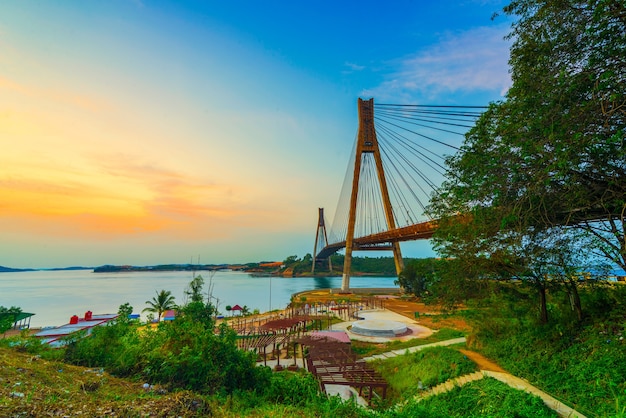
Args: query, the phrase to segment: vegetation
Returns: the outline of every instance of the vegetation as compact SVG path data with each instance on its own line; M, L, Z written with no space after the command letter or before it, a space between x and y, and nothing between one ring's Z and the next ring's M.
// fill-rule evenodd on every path
M448 159L449 176L428 211L440 224L433 240L442 259L410 260L397 283L427 302L437 302L451 308L463 303L474 328L468 339L469 346L587 415L626 417L626 286L607 282L607 270L617 265L626 271L626 144L625 140L626 72L626 8L622 1L592 0L551 1L513 0L503 13L518 17L512 28L511 69L513 84L503 101L492 104L468 134L460 153ZM203 279L197 276L188 288L189 303L181 307L175 321L141 325L122 315L116 323L95 328L90 337L73 334L63 349L54 352L28 338L4 339L0 355L0 414L8 416L71 415L100 416L105 414L192 416L327 416L358 417L555 416L537 399L488 378L471 383L439 396L420 399L422 388L474 370L476 366L452 348L426 350L377 363L398 397L407 401L392 408L379 404L376 411L321 395L314 379L305 373L272 373L269 368L257 367L252 354L236 349L234 332L224 324L216 327L214 306L202 296ZM353 258L352 266L359 273L395 274L392 258ZM284 261L285 270L294 274L309 274L313 260L309 253L302 259L292 255ZM171 293L162 289L145 310L158 314L175 306ZM335 254L332 266L342 266L344 257ZM380 350L356 346L363 354ZM133 312L127 304L120 307L120 313ZM64 364L49 360L63 355ZM124 381L105 373L131 378Z
M397 407L377 411L361 408L350 402L341 401L338 397L329 398L320 393L316 381L308 374L286 372L270 373L267 385L260 391L238 391L229 395L214 394L185 390L171 391L162 386L115 377L99 368L85 368L47 360L41 357L0 348L0 365L3 371L0 387L0 414L4 416L43 416L54 414L61 416L103 416L114 413L119 416L242 417L292 416L305 417L336 416L341 417L394 417L502 416L531 417L554 416L538 399L488 379L469 384L445 394L423 400L411 399ZM80 402L76 402L76 394L80 392Z
M440 223L433 242L441 258L407 266L398 282L425 299L453 305L463 302L473 307L475 331L469 342L510 369L586 413L607 416L624 413L626 398L623 329L626 312L623 302L624 287L611 285L607 278L616 266L626 271L626 144L625 140L626 70L626 9L623 2L514 0L503 12L518 19L512 26L511 71L513 83L504 100L491 105L467 135L460 152L448 159L448 178L429 208L430 215Z
M13 326L17 319L17 315L22 312L21 308L13 306L9 308L3 307L5 306L0 306L0 334L3 334Z
M537 417L559 417L556 413L548 408L540 399L529 394L515 390L494 379L486 378L454 389L438 396L428 398L419 402L409 403L395 416L436 417L440 418L449 417L502 417L506 418Z
M205 283L203 277L200 275L194 276L194 277L185 291L185 295L190 298L190 302L198 302L202 301L204 297L202 293L202 289Z
M398 401L416 396L427 388L431 388L450 379L478 371L477 365L455 349L444 347L433 347L385 360L377 360L371 364L378 370L389 384L391 389L390 397Z
M470 345L496 361L513 374L524 378L587 415L614 416L625 412L618 410L626 405L626 320L626 286L603 287L591 286L581 291L582 304L587 307L588 317L583 323L578 322L565 292L548 294L548 307L552 317L551 324L541 324L532 310L529 295L513 285L503 285L490 298L472 301L476 309L472 310L472 320L475 325L475 333L470 339Z
M378 344L356 341L351 342L352 351L361 356L365 357L408 348L456 338L464 336L464 333L460 331L448 328L442 328L428 337L420 338L416 338L404 341L396 340Z
M171 291L161 290L160 292L156 292L156 296L146 302L149 306L144 309L143 312L157 313L157 320L160 321L162 313L168 310L174 309L176 308L175 297L171 295Z
M518 0L511 3L503 12L519 18L512 28L511 68L513 83L504 101L492 104L468 134L460 152L448 159L449 172L447 180L429 209L432 217L439 220L439 228L435 236L435 245L442 257L456 259L472 279L519 280L535 291L540 321L549 322L546 294L550 287L559 285L568 291L579 320L584 316L577 296L580 282L571 276L591 272L600 277L612 266L626 267L626 242L624 234L626 206L626 159L624 110L626 66L623 52L626 48L626 24L623 4L603 1L543 2L532 0Z
M351 270L353 275L367 275L394 276L397 274L393 257L363 257L353 256ZM306 254L302 259L295 255L289 256L283 262L283 268L277 271L274 267L272 271L278 274L283 274L286 272L296 276L304 276L311 275L312 264L313 260L311 254ZM341 275L343 272L344 255L340 254L335 254L330 257L333 270L328 272L327 265L325 271L323 266L320 268L316 267L315 275ZM407 258L406 261L411 261L411 258Z

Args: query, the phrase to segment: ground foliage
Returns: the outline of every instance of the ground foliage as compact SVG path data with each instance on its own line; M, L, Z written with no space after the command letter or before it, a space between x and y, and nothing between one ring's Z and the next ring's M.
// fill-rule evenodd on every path
M545 407L524 393L505 387L490 391L482 387L468 395L463 387L460 398L443 395L420 401L413 399L405 404L384 409L367 409L336 397L328 397L319 392L318 384L310 374L286 372L272 373L267 368L259 367L269 372L269 380L262 390L236 390L229 394L214 394L180 389L170 390L161 385L147 385L141 381L116 377L99 368L80 367L45 358L52 353L48 348L40 347L40 354L35 355L0 346L0 416L14 417L33 416L93 416L228 417L325 417L329 416L362 418L377 417L425 417L465 416L457 411L499 411L497 415L484 414L475 416L550 416L543 413ZM533 410L535 415L522 413ZM436 401L443 396L446 401Z
M353 352L363 357L372 356L392 351L400 350L408 348L456 338L462 337L466 334L461 331L448 328L443 328L427 337L419 338L415 338L403 341L399 340L388 341L383 343L378 343L362 342L357 340L351 341L351 347Z
M433 347L383 360L378 360L370 364L382 375L389 384L389 396L397 401L415 396L427 388L431 388L450 379L474 372L478 370L477 365L458 351L447 347Z
M178 388L210 393L231 393L235 390L260 388L267 383L268 377L256 364L254 354L237 350L235 342L236 337L235 332L224 324L214 332L213 307L200 302L192 302L181 309L179 316L175 321L162 321L156 327L142 326L131 321L123 320L93 329L90 338L84 338L79 333L70 339L65 350L65 362L90 367L102 367L118 376L126 376L164 385L171 389Z
M469 344L497 362L508 371L525 379L588 416L624 416L626 412L626 346L626 286L590 287L581 292L581 299L590 314L583 323L576 321L566 295L557 293L549 295L548 307L551 312L552 321L548 324L539 323L530 303L522 290L510 285L490 298L472 302L477 309L469 316L475 326L475 332L469 339Z
M513 418L558 417L558 414L550 409L537 397L511 388L503 383L491 378L486 378L455 388L451 391L416 402L410 402L398 410L397 417L407 416L424 417L484 417Z

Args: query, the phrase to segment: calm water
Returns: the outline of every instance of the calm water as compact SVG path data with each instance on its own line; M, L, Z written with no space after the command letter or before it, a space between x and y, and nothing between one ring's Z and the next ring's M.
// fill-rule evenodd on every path
M31 319L31 327L54 326L65 324L74 313L81 317L90 309L94 314L116 313L120 305L127 302L133 306L135 313L140 313L146 306L146 301L151 299L162 289L171 291L178 303L185 302L184 292L192 278L191 272L164 272L94 273L90 270L75 271L45 271L10 273L0 273L0 306L19 306L25 312L36 313ZM225 271L218 271L212 278L213 296L219 300L217 309L226 314L225 306L238 304L242 306L247 305L250 310L258 309L264 311L286 307L292 294L303 291L324 288L341 288L341 277L312 278L254 277L246 273ZM352 277L350 283L353 288L377 287L394 288L394 277ZM208 289L210 273L206 271L199 271L205 280L205 294Z

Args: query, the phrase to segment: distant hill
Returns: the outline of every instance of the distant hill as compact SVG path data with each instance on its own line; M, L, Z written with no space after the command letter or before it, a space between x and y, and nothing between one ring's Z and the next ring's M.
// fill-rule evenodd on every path
M31 271L35 271L35 269L19 269L1 266L0 267L0 273L3 272L16 272Z
M92 267L75 266L67 267L55 268L51 268L31 269L33 268L25 269L21 269L13 268L2 266L0 266L0 273L5 272L17 272L40 271L53 271L76 270L90 270L94 268Z
M39 270L54 271L75 270L90 270L94 269L94 267L76 266L71 266L71 267L51 268L47 268L41 269Z
M93 268L94 273L126 272L164 271L190 271L213 270L227 269L232 267L226 264L216 265L177 264L164 264L166 265L143 266L138 266L124 265L120 266L114 265L105 265Z

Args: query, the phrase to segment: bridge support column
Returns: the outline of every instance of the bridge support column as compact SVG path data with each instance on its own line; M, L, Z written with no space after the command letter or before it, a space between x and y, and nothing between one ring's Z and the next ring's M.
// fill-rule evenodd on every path
M321 246L322 248L328 245L328 241L324 218L324 208L318 208L318 226L315 240L312 264L312 268L311 273L315 273L315 269L317 261L318 248ZM329 272L332 273L332 263L329 255L327 259Z
M342 281L341 292L349 292L350 284L350 275L355 227L360 175L363 156L365 154L372 154L374 158L388 230L396 228L384 171L374 123L374 99L366 100L358 99L359 126L357 140L353 178L346 239L346 251ZM396 270L399 275L403 268L403 262L399 242L392 242Z

